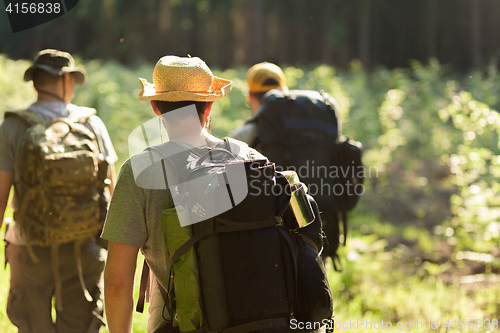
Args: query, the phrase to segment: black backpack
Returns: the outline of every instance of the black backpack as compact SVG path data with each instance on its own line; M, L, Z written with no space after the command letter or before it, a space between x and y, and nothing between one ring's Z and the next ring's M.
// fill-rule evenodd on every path
M343 241L345 245L347 234L347 212L355 207L362 192L363 172L361 143L342 137L336 109L336 101L328 94L322 91L275 89L265 94L257 115L253 121L257 127L257 137L253 145L280 168L296 170L300 178L309 188L310 192L318 202L324 223L323 227L328 241L322 253L323 258L332 257L335 269L339 271L339 263L337 251L341 237L340 233L339 222L343 224Z
M162 224L166 233L169 255L172 261L170 282L161 285L164 290L165 308L172 319L165 328L165 332L219 332L234 333L255 332L309 332L305 330L291 330L291 320L317 322L333 320L332 298L323 264L317 251L321 249L321 220L316 206L317 221L300 230L288 204L290 199L289 185L287 179L275 170L275 165L264 160L241 161L234 158L232 150L237 144L230 145L230 139L225 139L225 144L211 148L203 147L179 148L176 143L168 143L164 146L170 153L164 154L165 149L149 148L155 156L166 156L160 160L166 175L176 174L176 182L168 178L169 187L182 199L182 203L163 212ZM233 182L235 175L240 176L241 167L245 172L245 183L248 187L248 195L241 195L241 188L236 188ZM182 227L184 221L199 221ZM314 199L310 198L314 209Z

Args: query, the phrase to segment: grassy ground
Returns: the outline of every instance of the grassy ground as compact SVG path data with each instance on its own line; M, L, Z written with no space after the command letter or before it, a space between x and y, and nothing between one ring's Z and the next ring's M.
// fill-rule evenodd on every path
M338 332L374 332L379 330L378 326L383 322L387 330L390 326L397 332L487 332L488 322L493 328L497 327L500 316L499 259L484 260L471 254L455 253L445 239L438 239L425 230L408 227L398 229L394 226L374 223L372 218L369 225L363 223L363 217L354 222L357 226L349 239L347 247L343 248L344 268L343 273L333 273L331 268L329 277L332 289L335 296L335 307ZM397 329L398 324L404 329ZM347 328L342 330L341 325Z
M332 291L335 299L334 304L336 314L337 332L374 332L384 327L387 331L391 325L393 332L496 332L485 329L487 321L494 328L494 319L500 319L500 281L497 274L500 269L500 263L496 261L481 260L469 254L455 254L450 246L443 240L435 239L428 232L415 228L397 228L388 224L376 223L364 224L365 218L357 217L353 221L353 231L349 237L348 245L342 249L343 273L334 272L328 260L327 267ZM8 269L0 271L0 331L6 333L17 332L5 316L5 305L8 292ZM145 332L147 314L134 313L134 332ZM138 261L138 274L142 266L141 257ZM100 332L109 332L104 327ZM3 247L0 254L3 258ZM135 279L139 282L139 274Z
M2 259L2 269L0 269L0 331L5 333L16 332L14 328L10 323L5 312L8 292L9 282L8 284L9 278L9 273L10 275L9 269L3 269L4 257L4 247L0 245L0 256ZM0 233L3 239L4 233L4 228L2 228L2 232Z
M0 332L5 333L13 333L17 332L17 328L10 322L6 314L6 304L8 295L10 274L9 267L8 265L6 269L0 269ZM134 332L146 332L148 304L146 302L144 313L140 313L134 312ZM143 258L140 254L137 263L135 299L137 299L140 278L143 262ZM0 248L0 255L2 268L4 263L4 248L3 244ZM0 235L3 240L5 231L5 224L1 230ZM11 212L8 208L6 215L7 218L11 216ZM102 333L110 332L105 328L101 329Z

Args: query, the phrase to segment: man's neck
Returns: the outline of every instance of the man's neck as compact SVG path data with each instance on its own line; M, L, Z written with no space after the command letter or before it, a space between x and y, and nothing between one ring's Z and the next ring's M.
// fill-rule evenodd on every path
M38 91L38 96L37 101L42 102L61 102L68 103L68 102L63 100L55 93L48 91Z
M212 135L204 128L201 132L194 134L193 133L189 134L184 133L184 135L179 133L171 133L173 132L168 133L170 141L174 141L187 143L197 147L212 146L223 141Z

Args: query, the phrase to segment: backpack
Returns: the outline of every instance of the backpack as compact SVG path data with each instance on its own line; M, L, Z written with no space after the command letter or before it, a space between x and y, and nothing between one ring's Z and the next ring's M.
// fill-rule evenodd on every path
M329 256L333 259L334 269L339 270L339 260L337 252L340 239L339 220L343 222L343 243L345 244L347 233L347 213L356 206L362 191L352 191L353 187L363 183L361 155L362 151L360 143L342 137L336 109L336 102L328 93L306 90L287 90L275 89L265 94L254 122L257 128L257 138L254 143L260 151L278 166L282 168L295 170L301 179L309 188L310 192L317 201L323 215L324 227L327 239L323 253L324 258Z
M99 150L98 140L93 132L84 125L96 110L82 107L74 107L67 118L56 118L48 123L31 110L4 113L6 117L16 117L27 125L25 136L16 164L15 182L16 190L21 194L19 211L15 213L15 220L21 227L26 237L27 249L34 263L40 262L33 251L32 245L52 247L52 267L56 284L56 294L58 309L62 309L61 296L61 283L58 271L58 245L75 242L75 257L83 291L88 301L92 300L83 280L80 252L80 244L98 235L103 225L107 202L104 193L107 164Z
M231 139L225 139L224 146L184 149L178 147L176 143L165 144L170 153L166 154L155 147L148 148L157 155L166 156L161 163L166 175L176 174L177 181L167 180L176 206L162 211L162 223L166 237L167 250L172 263L169 282L161 286L164 290L165 309L169 312L168 332L291 332L290 320L314 321L330 320L333 314L331 293L323 264L316 249L322 244L314 244L314 239L321 239L321 223L319 219L314 227L307 227L303 238L289 208L290 195L287 191L289 184L285 176L275 171L275 165L264 160L236 161L231 148ZM238 183L242 174L247 193ZM137 310L141 312L144 300L142 295ZM141 285L141 294L145 291L143 274ZM311 275L311 267L316 270ZM207 218L199 218L200 214Z

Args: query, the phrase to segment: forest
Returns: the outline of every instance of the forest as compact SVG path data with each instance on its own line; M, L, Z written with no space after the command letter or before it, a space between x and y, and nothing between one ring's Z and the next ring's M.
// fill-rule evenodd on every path
M152 0L84 0L59 18L35 28L13 34L7 19L0 20L0 52L15 58L31 59L37 49L54 45L88 59L111 59L127 64L136 64L144 60L153 61L166 54L199 56L212 66L227 68L238 65L249 65L265 60L285 65L327 64L346 69L353 59L359 59L367 69L381 65L391 68L408 66L410 58L424 62L433 57L461 71L479 67L488 63L491 58L500 56L500 2L493 0L380 0L376 1L366 0L345 1L341 0L275 0L271 1L259 0L166 0L162 1Z

